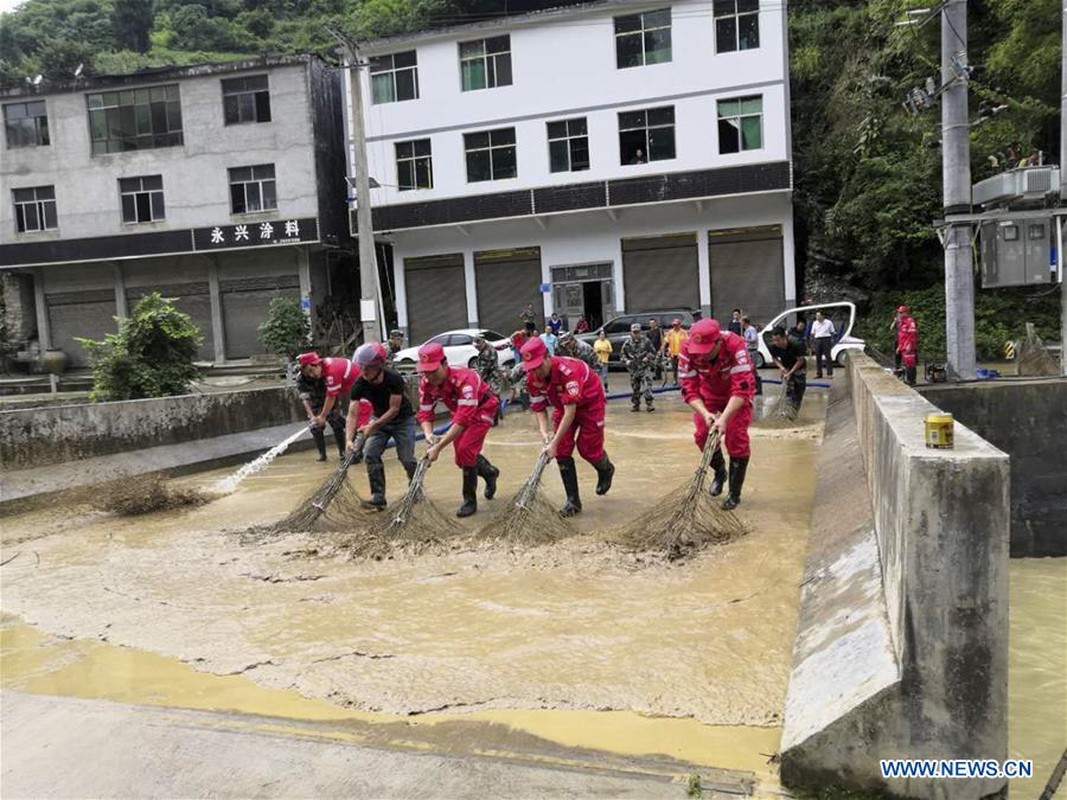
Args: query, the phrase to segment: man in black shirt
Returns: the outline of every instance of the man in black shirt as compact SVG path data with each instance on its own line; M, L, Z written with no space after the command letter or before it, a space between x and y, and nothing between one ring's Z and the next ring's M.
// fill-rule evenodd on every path
M773 329L769 350L775 364L779 367L783 381L786 385L786 400L794 414L798 413L806 388L806 366L805 349L797 340L787 337L785 327L777 326Z
M416 428L414 412L405 392L405 382L400 374L384 366L387 359L387 352L380 343L366 343L357 348L353 359L363 372L352 388L352 402L350 409L358 408L359 400L367 399L373 407L374 418L360 430L365 434L364 457L366 462L371 493L370 505L381 510L386 506L386 479L382 455L390 438L395 442L398 457L407 472L409 480L413 477L417 466L414 454ZM346 447L351 449L357 429L357 417L350 412L346 428Z

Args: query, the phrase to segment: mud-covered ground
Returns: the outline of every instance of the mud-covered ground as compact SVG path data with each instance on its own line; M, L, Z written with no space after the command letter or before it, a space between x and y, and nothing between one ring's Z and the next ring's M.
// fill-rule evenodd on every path
M690 477L700 457L692 441L689 414L677 399L659 398L655 414L630 414L627 402L610 405L606 445L619 470L609 496L595 497L593 469L580 464L585 512L577 519L581 535L556 545L523 551L463 545L447 553L373 561L347 558L332 547L331 534L293 535L249 544L239 530L281 518L335 466L316 463L312 451L286 455L229 495L198 508L124 519L71 504L2 519L3 610L49 634L94 639L179 659L201 671L224 675L242 674L263 687L292 690L356 709L408 714L443 710L524 709L629 710L721 725L778 726L786 689L825 395L811 391L796 429L753 431L753 456L740 514L751 529L747 536L675 564L625 553L605 542L605 532L631 520ZM502 470L499 495L466 524L472 530L519 487L536 459L536 425L531 415L514 414L490 434L486 453ZM444 457L428 474L427 494L450 514L459 503L460 472ZM399 464L389 461L389 499L397 499L403 489ZM559 478L551 468L544 484L552 501L563 500ZM213 471L181 483L207 487L226 473ZM365 474L354 469L355 486L365 494Z

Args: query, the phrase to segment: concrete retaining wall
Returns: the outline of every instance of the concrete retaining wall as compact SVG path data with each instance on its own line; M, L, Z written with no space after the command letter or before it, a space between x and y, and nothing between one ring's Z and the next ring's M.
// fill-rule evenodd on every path
M177 444L303 421L307 417L294 391L280 387L242 391L105 403L53 406L0 412L0 469L20 470L166 445Z
M884 780L880 773L880 758L1005 758L1007 753L1007 707L1009 458L958 423L955 450L927 450L922 419L937 409L863 355L848 363L850 405L843 389L834 388L841 401L832 407L819 468L819 488L782 739L782 779L787 785L820 787L831 783L881 789L900 796L928 798L980 798L1002 790L1004 780Z
M1067 467L1063 458L1067 448L1067 380L1055 378L1020 381L993 381L958 386L943 384L924 388L923 395L1011 457L1011 556L1016 557L1067 556Z

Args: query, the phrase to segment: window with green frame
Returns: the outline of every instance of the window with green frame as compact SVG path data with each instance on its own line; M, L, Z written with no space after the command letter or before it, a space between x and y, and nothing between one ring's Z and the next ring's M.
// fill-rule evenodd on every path
M763 148L762 121L762 96L749 96L718 101L718 120L719 154L727 154Z

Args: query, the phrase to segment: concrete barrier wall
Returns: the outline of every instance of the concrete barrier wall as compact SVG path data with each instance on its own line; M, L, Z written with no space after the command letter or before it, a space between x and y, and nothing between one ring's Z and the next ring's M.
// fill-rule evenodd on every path
M838 408L824 448L829 454L852 438L852 456L864 469L835 476L834 492L817 496L812 549L805 583L782 741L782 778L789 785L823 785L834 775L848 785L883 789L902 796L933 798L979 798L1001 790L1004 780L884 780L879 771L880 758L1005 758L1007 753L1007 702L1009 467L1007 456L958 423L955 450L926 449L923 419L938 409L862 355L848 364L852 419ZM847 498L871 505L865 522L826 508ZM827 681L834 654L845 651L856 666ZM872 572L867 554L877 551L879 570ZM857 485L866 481L866 500L857 500ZM879 574L881 592L871 591L872 574ZM828 475L823 453L820 458L820 482ZM813 706L821 707L816 717L806 711ZM858 622L868 635L857 638Z
M117 402L56 406L0 412L0 469L21 470L160 446L194 441L303 421L307 417L294 391L279 387L273 388Z
M992 381L961 386L941 384L923 388L924 396L1011 457L1011 556L1016 557L1067 556L1067 467L1063 458L1067 448L1067 378Z

